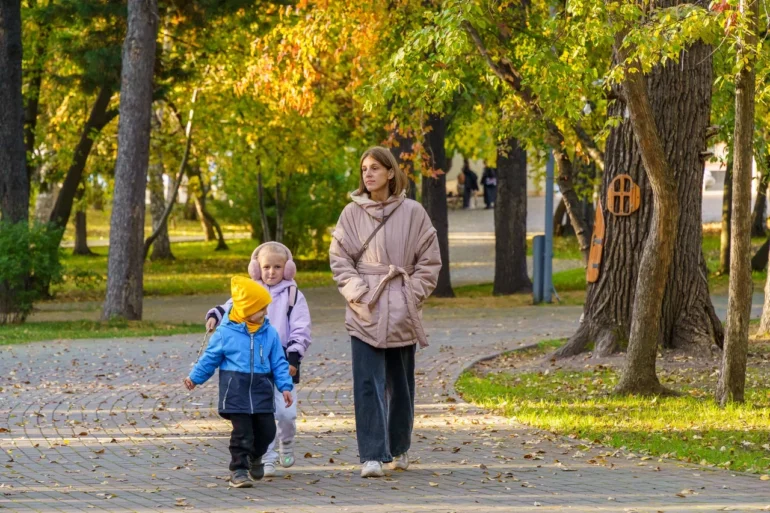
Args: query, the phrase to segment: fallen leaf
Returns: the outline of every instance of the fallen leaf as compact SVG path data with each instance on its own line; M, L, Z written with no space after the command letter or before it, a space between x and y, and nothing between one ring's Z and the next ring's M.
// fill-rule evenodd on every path
M440 485L437 483L433 482L429 482L429 485L432 487L437 487Z

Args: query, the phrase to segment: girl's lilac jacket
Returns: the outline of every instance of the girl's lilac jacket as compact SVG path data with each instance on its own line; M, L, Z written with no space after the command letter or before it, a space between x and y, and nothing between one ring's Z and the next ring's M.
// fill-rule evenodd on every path
M301 359L311 343L311 319L307 302L303 294L297 289L295 304L290 317L287 315L289 306L289 287L298 287L295 281L285 280L271 287L261 281L257 282L267 289L272 297L272 302L268 307L268 317L272 326L277 330L281 342L287 353L296 352ZM211 317L217 319L217 326L221 322L224 314L232 304L231 298L225 304L209 310L206 316L206 320Z

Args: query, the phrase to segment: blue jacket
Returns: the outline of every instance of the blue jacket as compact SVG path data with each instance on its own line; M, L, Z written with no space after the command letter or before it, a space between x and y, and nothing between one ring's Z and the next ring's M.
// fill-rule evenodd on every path
M219 367L219 401L218 408L220 414L245 413L249 414L274 412L274 383L280 392L293 390L293 384L289 372L289 368L278 333L270 324L267 318L257 332L253 334L248 333L245 323L237 324L229 320L229 315L224 315L224 320L213 334L205 351L191 372L189 378L197 385L204 384Z

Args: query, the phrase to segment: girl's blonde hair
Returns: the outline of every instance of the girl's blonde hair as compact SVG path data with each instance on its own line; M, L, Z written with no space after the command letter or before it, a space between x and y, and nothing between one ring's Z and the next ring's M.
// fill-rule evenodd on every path
M363 162L367 157L371 157L386 168L389 171L393 170L394 176L389 181L389 191L391 196L399 196L408 190L409 186L409 181L407 175L400 167L396 159L388 149L380 146L375 146L366 150L361 156L359 166L359 186L357 192L358 195L369 192L366 187L364 182L362 168Z

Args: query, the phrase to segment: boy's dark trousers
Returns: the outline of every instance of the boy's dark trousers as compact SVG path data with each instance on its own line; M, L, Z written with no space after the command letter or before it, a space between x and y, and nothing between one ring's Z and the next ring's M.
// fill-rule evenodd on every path
M377 349L362 341L356 337L352 337L352 348L354 403L358 449L361 462L370 461L388 462L408 451L410 447L414 415L415 383L414 370L416 345L398 348Z
M231 455L230 471L250 468L250 461L258 463L275 437L276 427L273 413L262 413L258 414L228 414L233 426L229 447Z

